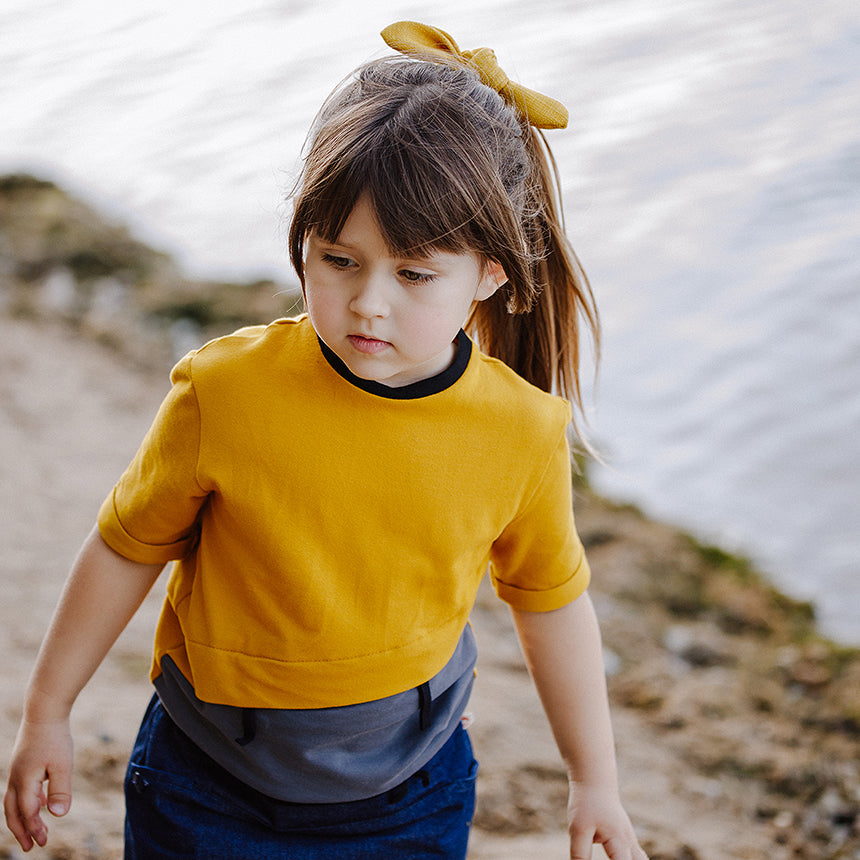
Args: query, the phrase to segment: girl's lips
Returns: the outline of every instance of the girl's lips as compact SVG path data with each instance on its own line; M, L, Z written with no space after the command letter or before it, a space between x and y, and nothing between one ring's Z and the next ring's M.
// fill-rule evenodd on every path
M359 352L366 354L376 354L384 350L390 346L389 342L373 338L370 338L354 334L348 335L348 339L352 346Z

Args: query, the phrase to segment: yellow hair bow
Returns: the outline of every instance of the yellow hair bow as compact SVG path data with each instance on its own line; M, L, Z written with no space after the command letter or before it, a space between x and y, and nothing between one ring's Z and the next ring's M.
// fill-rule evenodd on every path
M463 64L476 70L485 84L493 88L514 105L530 124L543 129L565 128L568 121L568 111L561 103L550 97L511 81L499 66L493 51L489 48L461 51L452 37L441 29L411 21L401 21L387 27L380 33L388 45L401 53L430 55L450 64L455 57Z

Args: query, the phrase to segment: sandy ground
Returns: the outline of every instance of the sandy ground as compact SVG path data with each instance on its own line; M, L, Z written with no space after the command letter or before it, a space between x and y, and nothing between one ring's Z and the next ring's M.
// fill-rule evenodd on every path
M165 374L133 368L107 348L81 338L63 326L0 317L0 543L2 547L0 645L4 656L0 705L0 780L5 781L24 685L71 559L95 518L99 504L135 450L168 386ZM473 738L481 769L478 809L470 854L472 860L567 857L564 815L566 784L558 757L519 654L506 609L487 590L481 594L474 618L482 655L472 709L475 715ZM773 841L773 824L749 815L752 788L741 779L711 778L686 762L683 745L666 744L664 734L637 709L616 708L614 715L624 798L653 859L780 858ZM49 848L35 855L62 858L113 858L121 856L122 803L120 786L126 758L150 690L146 677L152 631L161 596L158 585L78 701L73 714L77 770L72 811L64 820L52 822ZM596 554L594 600L610 631L627 627L617 616L617 604L600 592L600 552ZM0 859L23 856L6 830L0 836Z

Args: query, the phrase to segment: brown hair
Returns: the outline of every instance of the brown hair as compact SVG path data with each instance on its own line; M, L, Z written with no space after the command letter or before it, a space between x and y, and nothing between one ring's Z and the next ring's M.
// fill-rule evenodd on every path
M312 128L303 170L293 194L294 210L289 233L290 261L304 284L303 247L311 230L327 241L335 241L360 195L368 194L383 236L395 253L438 250L453 252L472 251L501 264L509 281L490 299L477 303L465 327L486 353L501 360L534 385L570 398L581 409L579 321L584 320L597 352L599 341L598 315L590 286L564 231L555 164L544 137L469 69L399 56L368 63L328 98Z

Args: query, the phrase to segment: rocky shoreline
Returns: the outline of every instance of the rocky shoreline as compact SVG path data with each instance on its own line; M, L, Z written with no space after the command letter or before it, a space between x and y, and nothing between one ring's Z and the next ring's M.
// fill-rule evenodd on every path
M601 621L626 803L652 860L732 860L736 858L860 858L860 652L829 641L816 631L813 609L778 592L745 561L595 495L583 479L576 487L576 518L595 573L592 594ZM0 177L0 314L4 329L5 362L21 361L19 344L45 335L72 349L75 342L91 344L94 365L122 355L124 380L163 380L164 369L180 354L211 336L294 311L299 301L298 289L268 282L236 284L188 279L173 263L50 182L27 176ZM482 768L471 858L564 857L565 780L517 648L506 607L484 589L473 617L482 653L474 700L474 740ZM77 803L86 809L107 803L103 818L94 812L88 824L54 824L57 838L47 856L67 858L115 857L121 834L121 780L128 736L124 721L117 730L93 729L80 746ZM0 641L11 660L0 713L0 740L8 751L17 718L21 690L38 639L5 621ZM107 671L144 697L147 631L119 649ZM16 531L4 581L38 613L53 603L56 587L30 589L34 561L16 562ZM0 413L10 446L33 438L7 398L8 380L2 378L4 398ZM0 839L0 858L19 857L9 836ZM110 704L113 686L90 700L94 709ZM0 777L5 781L8 752L0 758ZM30 526L22 515L21 534Z
M107 221L102 215L51 182L27 175L8 175L0 178L0 312L15 318L62 320L84 335L113 347L142 368L161 368L203 341L240 327L294 312L302 304L298 285L284 286L268 281L245 283L189 279L169 256L135 239L124 226Z

